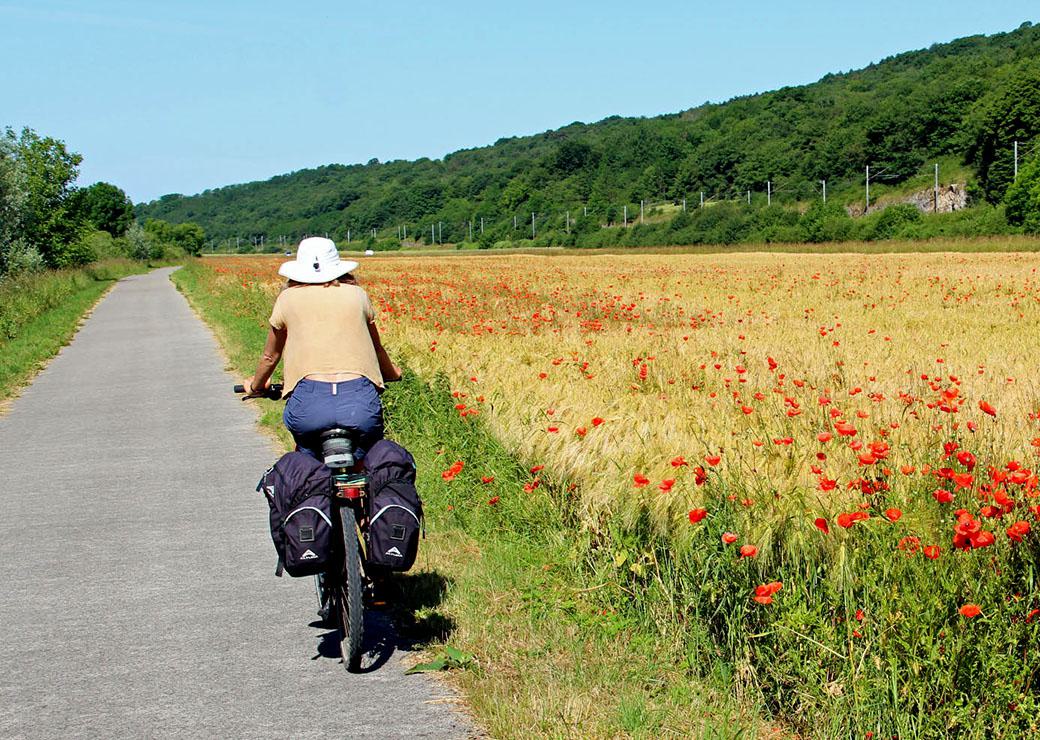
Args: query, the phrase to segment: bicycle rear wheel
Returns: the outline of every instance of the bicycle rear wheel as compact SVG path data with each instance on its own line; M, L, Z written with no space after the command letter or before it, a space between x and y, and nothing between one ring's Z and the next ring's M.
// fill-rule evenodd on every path
M339 584L337 600L341 625L341 651L344 667L351 672L357 672L360 668L364 624L363 605L363 580L360 547L353 509L346 507L340 507L341 526L344 547L343 570Z

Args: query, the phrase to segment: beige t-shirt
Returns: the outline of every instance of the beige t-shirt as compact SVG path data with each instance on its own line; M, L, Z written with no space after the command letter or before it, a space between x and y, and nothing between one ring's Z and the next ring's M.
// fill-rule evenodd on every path
M324 373L350 373L366 377L381 389L384 385L368 326L376 318L370 301L363 288L349 284L292 285L282 291L275 302L269 322L276 329L288 329L283 355L284 394L288 394L306 375Z

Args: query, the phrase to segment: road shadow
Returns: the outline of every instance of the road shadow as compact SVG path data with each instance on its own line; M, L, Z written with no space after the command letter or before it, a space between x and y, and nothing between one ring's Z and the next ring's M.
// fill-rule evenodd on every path
M452 584L451 580L436 571L425 571L417 573L393 575L384 583L378 598L379 604L366 607L365 616L362 663L360 673L371 673L383 667L397 651L411 651L429 642L446 640L454 630L456 622L436 609L442 602ZM320 635L317 653L312 659L341 659L340 632L333 621L315 620L310 627L327 630Z

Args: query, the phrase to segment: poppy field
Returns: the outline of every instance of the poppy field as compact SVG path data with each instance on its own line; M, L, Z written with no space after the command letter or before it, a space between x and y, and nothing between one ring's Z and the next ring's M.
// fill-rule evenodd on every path
M507 487L478 459L459 459L446 443L440 481L452 509L507 519L537 504L567 509L575 553L592 585L604 615L624 613L653 626L662 641L680 645L690 680L723 680L735 696L798 735L1018 737L1037 730L1040 615L1036 570L1040 538L1040 278L1035 254L751 254L366 257L356 275L373 299L385 345L426 381L445 377L460 419L486 427L531 470L528 479ZM263 322L281 284L275 270L281 258L205 260L209 289L234 296L235 310Z

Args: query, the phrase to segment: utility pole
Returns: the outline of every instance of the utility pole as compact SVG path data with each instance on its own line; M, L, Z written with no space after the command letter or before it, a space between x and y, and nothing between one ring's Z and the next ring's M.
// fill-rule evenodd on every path
M1018 151L1019 147L1018 146L1019 143L1016 139L1014 142L1014 181L1017 181L1018 171L1018 158L1019 160Z
M933 212L938 213L939 184L939 166L936 162L934 169L934 174L933 207Z
M469 234L469 241L473 241L473 222L469 220L468 224Z
M535 214L536 213L532 212L531 217L532 235L532 239L535 238L536 233L535 220Z
M565 223L566 233L569 234L569 210L565 212Z
M351 242L351 231L348 227L347 232L347 243L350 244Z
M627 227L627 205L625 205L623 209L624 213L624 227L628 228Z
M870 192L869 188L870 182L870 168L868 164L866 167L866 203L865 212L869 210L870 204Z
M374 227L372 230L372 238L375 239L377 230Z
M484 217L480 217L480 232L483 236L484 232Z
M640 224L644 223L644 200L641 199L640 204Z
M587 217L588 213L588 210L587 206L588 205L584 206L583 215L585 217Z
M822 185L823 203L826 204L827 195L826 186L826 181L825 179L820 181Z
M748 190L746 194L746 200L748 205L751 205L751 190Z
M438 222L438 243L443 244L443 226L442 222Z
M407 224L404 224L403 227L403 231L404 239L407 240Z
M703 208L704 204L704 191L700 191L700 207Z
M436 243L435 229L435 225L431 223L431 243L434 244Z
M517 216L514 215L513 222L514 220L514 232L518 227L517 220Z
M687 201L685 197L682 200L682 207L683 213L687 213Z
M771 206L771 181L767 181L767 206Z

